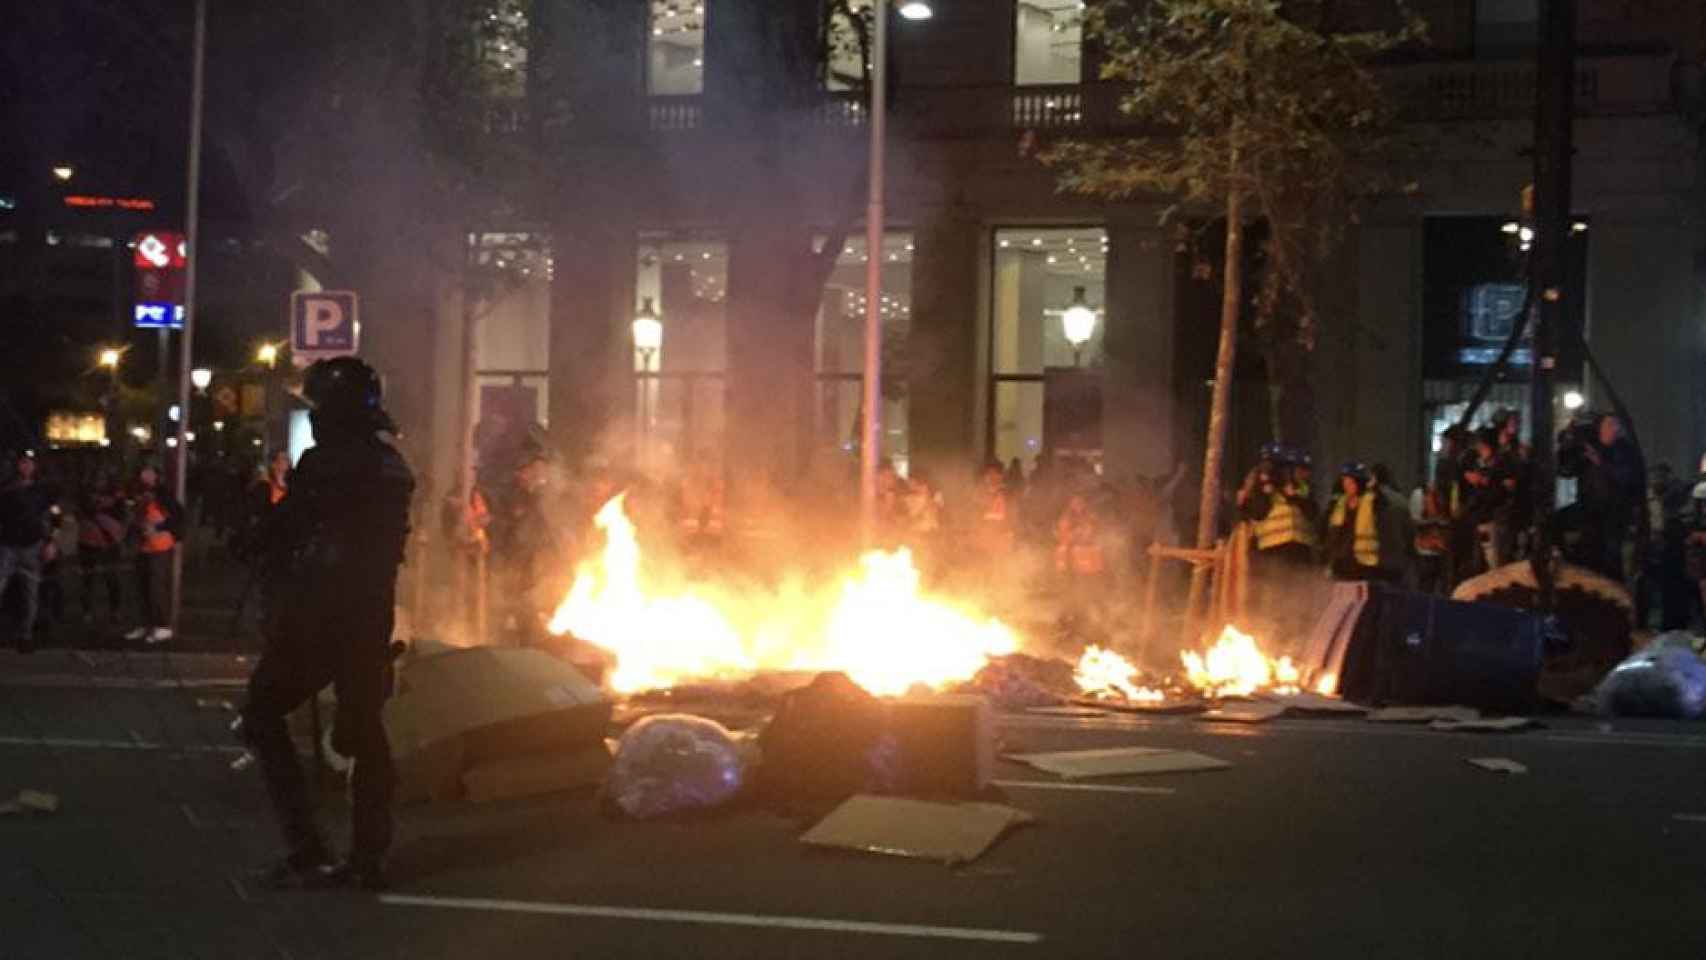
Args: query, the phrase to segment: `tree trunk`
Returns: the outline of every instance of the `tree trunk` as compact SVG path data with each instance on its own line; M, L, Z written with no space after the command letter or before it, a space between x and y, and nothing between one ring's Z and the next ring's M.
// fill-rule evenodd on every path
M1214 548L1218 528L1222 471L1233 374L1236 356L1238 325L1242 293L1242 261L1243 249L1242 218L1243 194L1235 178L1238 166L1235 148L1232 166L1234 177L1227 194L1224 274L1220 335L1203 470L1197 543L1199 549ZM1197 564L1193 570L1185 620L1188 637L1202 599L1208 571L1206 567Z
M1242 295L1242 192L1235 182L1227 196L1224 276L1220 334L1204 463L1197 542L1199 548L1210 548L1214 545L1219 517L1221 478L1229 414L1230 397L1237 347L1238 325Z

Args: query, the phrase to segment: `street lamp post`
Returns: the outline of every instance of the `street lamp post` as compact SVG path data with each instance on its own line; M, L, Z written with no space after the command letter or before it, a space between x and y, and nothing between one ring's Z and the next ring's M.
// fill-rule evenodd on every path
M272 400L275 379L274 374L279 357L279 347L272 343L264 343L256 350L256 362L266 370L262 375L262 440L263 456L270 457L273 447L273 431L271 418Z
M187 477L188 461L187 412L190 406L190 369L195 319L200 195L200 161L205 78L206 0L196 0L194 16L191 89L186 181L184 300L184 314L180 346L179 405L184 414L178 421L175 448L174 492L179 504L187 502ZM183 587L184 548L181 544L172 554L171 624L177 629L182 605Z
M118 376L122 353L116 348L107 347L100 350L97 361L98 365L107 372L107 381L103 402L105 435L109 438L114 437L117 420Z
M653 361L661 347L663 327L651 297L646 297L631 326L634 345L640 356L640 427L636 460L642 470L649 468L650 437L652 425L651 402L654 380Z
M860 508L861 534L866 547L875 542L877 497L877 474L881 435L881 269L884 228L887 62L887 0L874 0L872 7L872 59L868 97L870 105L870 131L866 251L866 282L860 478ZM921 0L903 0L897 11L908 20L923 20L932 17L931 5Z

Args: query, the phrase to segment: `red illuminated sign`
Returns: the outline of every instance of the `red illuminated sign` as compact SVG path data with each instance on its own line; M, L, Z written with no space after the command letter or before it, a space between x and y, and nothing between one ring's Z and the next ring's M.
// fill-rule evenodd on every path
M153 211L156 206L152 199L144 198L80 195L69 195L63 198L65 206L77 208L114 208L135 211Z
M186 264L186 241L181 233L157 231L137 234L133 242L133 264L139 270L183 269Z

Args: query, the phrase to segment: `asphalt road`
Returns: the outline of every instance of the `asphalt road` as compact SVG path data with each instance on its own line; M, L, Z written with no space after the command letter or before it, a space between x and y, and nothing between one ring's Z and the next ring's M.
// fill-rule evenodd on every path
M28 786L60 794L57 815L0 816L0 958L858 957L1696 957L1706 950L1706 726L1555 719L1545 729L1503 736L1382 727L1354 720L1282 720L1258 727L1213 726L1193 720L1007 718L1002 731L1009 748L1052 749L1132 745L1192 748L1232 763L1227 771L1094 781L1144 792L1062 790L1049 776L1003 762L1006 800L1038 816L968 867L810 850L796 841L801 824L748 811L686 823L616 823L599 816L589 791L492 805L410 809L404 813L390 896L256 893L240 877L274 852L255 772L235 771L216 668L138 659L123 673L116 659L45 667L0 658L0 798ZM1484 772L1466 758L1507 756L1529 767L1523 776Z

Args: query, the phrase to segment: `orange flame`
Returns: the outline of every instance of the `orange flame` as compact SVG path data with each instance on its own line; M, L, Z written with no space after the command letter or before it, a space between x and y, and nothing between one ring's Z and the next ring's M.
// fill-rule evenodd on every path
M1137 686L1135 682L1139 672L1137 667L1121 655L1092 644L1084 651L1075 669L1074 680L1082 691L1093 697L1111 699L1116 694L1131 702L1160 702L1165 700L1165 694L1158 690Z
M620 694L663 688L691 680L739 678L763 670L840 670L871 693L894 696L918 685L937 689L971 678L991 657L1016 652L1019 638L999 620L983 617L922 593L919 574L908 550L866 553L835 590L779 595L737 597L685 588L669 594L650 590L636 533L620 495L601 508L594 522L607 538L603 552L584 563L548 626L553 634L571 633L614 654L616 663L608 682Z
M1283 693L1297 693L1300 680L1299 670L1287 656L1272 660L1262 652L1254 637L1227 624L1214 644L1204 655L1191 650L1182 652L1181 657L1190 684L1208 696L1247 696L1261 690Z

